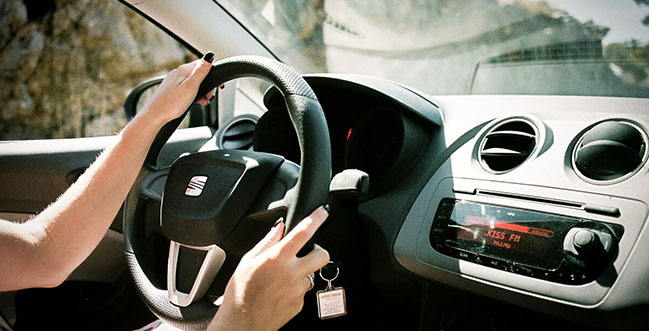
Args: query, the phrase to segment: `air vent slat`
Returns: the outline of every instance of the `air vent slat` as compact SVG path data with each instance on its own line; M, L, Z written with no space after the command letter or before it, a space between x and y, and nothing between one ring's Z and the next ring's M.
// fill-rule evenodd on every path
M486 149L482 151L482 155L485 156L524 156L528 154L529 153L523 153L519 151L510 149L502 148L489 148L491 149Z
M503 122L491 129L484 137L480 144L479 156L480 162L485 169L491 172L498 173L504 173L515 169L528 159L536 147L538 136L535 126L528 121L523 119L511 119Z
M491 132L486 136L488 137L501 136L515 136L532 139L534 139L537 137L533 134L528 133L524 132L516 131L512 131L506 130L508 131L501 131Z
M247 134L252 135L254 131L255 127L255 123L248 123L240 122L233 125L224 133L224 137L233 137Z
M247 137L251 137L250 138L253 136L253 132L244 132L244 133L233 135L225 135L223 136L224 140L229 140L246 139Z
M627 178L641 168L647 157L646 147L647 139L643 131L633 124L624 121L614 120L609 120L596 125L583 134L576 146L573 156L573 166L578 174L587 180L591 180L597 183L614 183Z
M235 120L226 127L220 139L220 145L222 149L243 150L248 150L252 148L254 131L256 126L256 121L249 118L243 118L241 119Z
M223 148L226 149L246 150L252 146L252 139L249 140L251 141L225 141L223 144Z

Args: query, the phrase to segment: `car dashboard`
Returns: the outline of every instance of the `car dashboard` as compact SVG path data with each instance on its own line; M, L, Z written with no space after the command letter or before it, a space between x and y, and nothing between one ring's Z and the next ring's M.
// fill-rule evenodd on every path
M611 329L646 329L649 325L645 312L649 304L649 241L646 227L649 201L647 153L649 120L649 100L608 97L485 95L435 97L386 80L362 76L326 74L304 76L320 100L331 132L333 174L355 168L369 174L370 188L355 197L354 216L344 222L354 222L366 240L338 236L326 247L341 255L339 245L366 252L355 256L367 263L367 275L376 289L397 302L409 293L422 296L421 288L409 292L405 283L434 284L428 296L435 297L435 287L468 293L588 327ZM300 152L280 94L271 88L263 98L268 111L260 118L254 133L254 150L282 155L298 164ZM420 306L419 325L445 323L432 320ZM472 309L486 309L468 304L463 309L469 316Z

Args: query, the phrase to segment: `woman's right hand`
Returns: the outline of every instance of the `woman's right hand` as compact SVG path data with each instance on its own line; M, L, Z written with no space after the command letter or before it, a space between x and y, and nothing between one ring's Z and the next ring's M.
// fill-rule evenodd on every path
M283 239L284 223L280 222L254 247L244 255L227 285L221 306L210 326L209 330L277 330L301 311L304 303L304 294L312 287L308 276L328 263L329 255L327 251L316 245L310 253L303 257L296 257L297 252L302 248L328 216L327 211L321 206L299 223Z

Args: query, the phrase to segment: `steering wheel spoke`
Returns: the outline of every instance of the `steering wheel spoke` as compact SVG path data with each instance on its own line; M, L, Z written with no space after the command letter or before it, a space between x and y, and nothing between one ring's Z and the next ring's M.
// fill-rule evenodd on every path
M200 247L184 245L171 240L170 244L167 273L167 285L169 300L172 303L180 307L186 307L204 295L210 286L224 262L226 257L225 251L216 245L212 245ZM179 272L192 272L187 270L195 270L197 266L196 276L190 275L185 276L185 278L193 278L188 291L183 291L178 288L180 279ZM185 258L187 260L180 261L178 260ZM188 268L179 268L188 265ZM202 256L202 259L195 257Z
M154 171L152 170L147 171L147 173L140 183L140 189L141 187L140 195L148 199L158 202L162 202L162 196L169 171L169 168Z

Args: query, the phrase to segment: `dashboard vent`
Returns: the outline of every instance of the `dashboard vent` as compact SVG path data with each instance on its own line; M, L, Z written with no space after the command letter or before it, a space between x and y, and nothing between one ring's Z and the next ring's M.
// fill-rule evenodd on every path
M535 126L529 121L522 119L511 119L505 121L491 129L485 136L481 142L479 152L479 158L480 162L485 169L494 173L504 173L512 170L519 166L528 159L535 149L538 137L538 133Z
M641 168L647 159L647 136L638 126L628 122L616 120L609 120L596 125L582 135L575 147L573 155L573 166L577 173L586 179L605 184L621 181L631 176Z
M220 140L220 146L222 149L237 150L249 150L252 148L253 140L253 135L257 122L251 118L238 118L226 125Z

